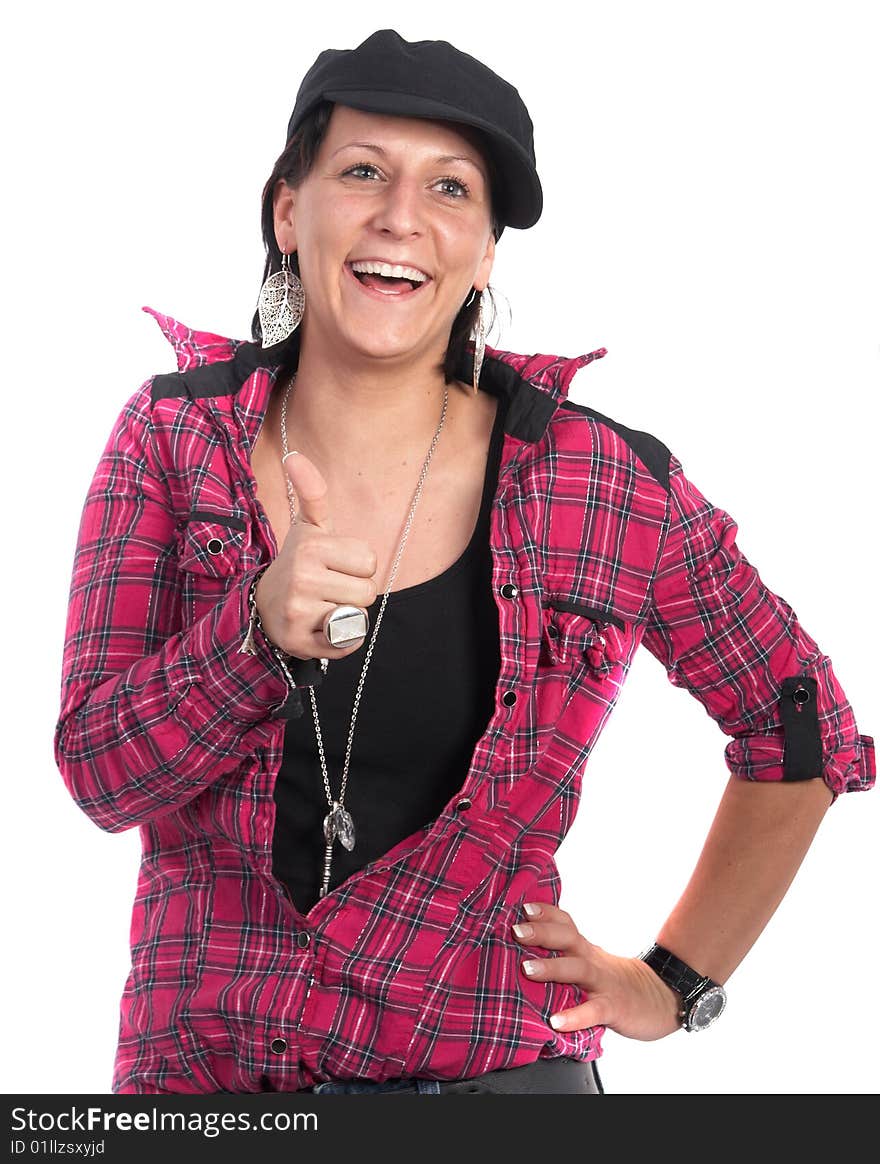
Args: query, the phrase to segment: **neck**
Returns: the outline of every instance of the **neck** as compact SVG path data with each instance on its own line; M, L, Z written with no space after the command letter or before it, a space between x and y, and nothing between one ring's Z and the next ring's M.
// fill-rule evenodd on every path
M286 424L288 448L300 450L316 462L329 482L337 473L350 475L353 468L369 477L411 469L416 459L421 464L439 423L446 390L449 396L444 431L452 427L453 413L464 394L458 383L445 384L442 371L425 358L402 365L346 364L343 359L314 358L303 345L295 379L288 396L288 376L278 385L277 422L279 444L282 402L287 395Z

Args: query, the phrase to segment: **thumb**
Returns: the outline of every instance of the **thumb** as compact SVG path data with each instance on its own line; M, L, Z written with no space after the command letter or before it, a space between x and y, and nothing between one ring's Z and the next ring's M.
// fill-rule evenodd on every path
M291 451L284 460L284 466L295 492L297 500L296 523L308 523L329 532L333 529L329 508L327 485L317 466L303 454Z

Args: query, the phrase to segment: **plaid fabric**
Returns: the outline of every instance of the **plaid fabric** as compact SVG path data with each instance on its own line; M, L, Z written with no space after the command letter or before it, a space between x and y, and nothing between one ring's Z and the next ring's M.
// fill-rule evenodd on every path
M490 532L502 654L496 709L475 749L466 783L434 821L367 865L301 916L272 875L273 783L282 758L286 683L277 660L258 635L256 656L237 652L247 630L247 585L278 551L248 465L279 367L278 352L190 329L152 311L176 351L179 371L149 378L121 408L85 499L73 566L54 750L59 771L74 801L104 831L140 828L143 850L131 923L131 971L124 985L112 1091L125 1093L291 1091L332 1079L461 1078L564 1054L587 1061L600 1055L602 1027L558 1034L548 1016L586 999L580 987L529 981L520 969L523 956L554 952L517 943L508 929L526 900L559 901L560 881L554 857L576 814L584 765L611 711L640 643L661 660L672 682L690 690L730 738L724 755L733 774L753 781L822 777L836 794L874 785L874 740L860 734L829 660L736 547L734 520L704 499L663 443L565 399L572 376L605 349L571 359L487 349L480 386L510 399Z

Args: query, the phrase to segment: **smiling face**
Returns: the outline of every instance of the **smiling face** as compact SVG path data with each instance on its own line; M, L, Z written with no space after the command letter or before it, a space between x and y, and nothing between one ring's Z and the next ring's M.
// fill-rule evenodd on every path
M425 358L441 364L453 321L473 287L482 292L489 280L494 256L489 175L477 134L467 127L439 121L375 114L336 104L311 171L295 189L280 180L274 194L275 235L281 250L296 253L306 298L302 346L338 354L341 345L362 356L404 362Z

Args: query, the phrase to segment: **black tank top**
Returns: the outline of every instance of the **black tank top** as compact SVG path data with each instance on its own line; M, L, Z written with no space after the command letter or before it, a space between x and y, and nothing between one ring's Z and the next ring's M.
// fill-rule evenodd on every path
M481 506L470 542L457 561L437 577L390 593L360 699L344 801L355 825L355 845L351 853L334 841L330 889L431 821L465 782L473 751L492 714L500 664L497 609L493 594L489 540L489 518L503 443L505 399L500 397L490 441ZM323 820L329 810L319 759L310 691L303 688L303 716L285 721L283 759L275 784L276 821L273 836L273 874L285 884L297 909L305 913L318 901L325 850ZM338 799L354 701L369 637L362 649L332 662L315 693L332 798ZM382 599L381 594L369 609L371 635Z

